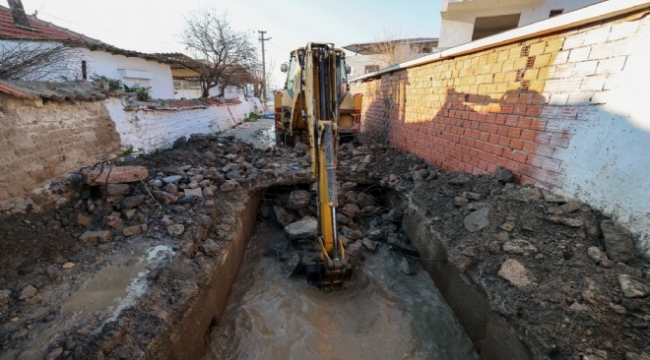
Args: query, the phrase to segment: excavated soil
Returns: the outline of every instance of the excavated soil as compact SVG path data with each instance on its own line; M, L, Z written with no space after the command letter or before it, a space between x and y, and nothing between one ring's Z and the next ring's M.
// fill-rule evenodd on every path
M212 288L217 303L224 307L230 286L212 285L221 277L234 280L238 267L235 257L251 230L259 193L271 186L309 182L309 159L302 145L292 149L255 149L230 137L199 136L176 143L173 150L128 161L149 168L149 181L120 189L92 188L74 181L72 201L56 210L38 213L20 213L31 206L16 207L0 221L0 359L31 358L65 359L114 358L130 359L196 357L204 352L202 341L211 323L217 324L223 309L211 309L202 321L196 310L205 299L202 294ZM510 325L533 359L647 359L650 352L649 262L629 254L630 249L613 249L611 233L625 243L631 235L588 206L535 189L511 184L506 172L497 178L442 171L412 156L381 145L356 146L350 142L339 150L339 180L380 187L395 194L391 215L398 221L407 203L418 208L427 220L419 225L436 234L447 258L420 260L448 262L463 279L486 295L491 310ZM113 302L95 305L92 295L80 291L111 283L129 285ZM375 241L384 241L381 225L360 222L357 231L381 235ZM83 243L78 239L89 229L109 232ZM183 353L184 334L195 331L198 344L189 344ZM340 206L354 202L346 200Z

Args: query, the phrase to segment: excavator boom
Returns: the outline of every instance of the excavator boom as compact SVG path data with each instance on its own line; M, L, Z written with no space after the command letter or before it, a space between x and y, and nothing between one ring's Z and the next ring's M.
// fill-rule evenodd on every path
M276 119L276 134L282 142L308 137L312 162L311 173L317 184L318 197L317 202L319 228L318 239L321 250L317 265L308 271L308 276L320 286L329 288L342 285L343 280L351 274L352 268L351 263L346 257L344 247L337 234L336 221L337 193L336 168L337 163L336 154L338 145L339 129L350 130L358 121L358 115L361 104L361 95L351 95L348 88L344 53L332 44L309 43L305 48L298 49L293 52L289 66L282 67L289 73L284 91L275 95ZM342 108L346 114L342 122Z

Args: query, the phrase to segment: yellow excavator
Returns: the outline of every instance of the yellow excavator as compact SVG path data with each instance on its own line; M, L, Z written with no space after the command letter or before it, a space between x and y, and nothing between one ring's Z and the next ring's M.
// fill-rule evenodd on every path
M336 169L337 161L336 157L339 135L350 135L358 133L362 100L361 94L351 94L347 80L350 68L345 64L345 53L331 44L309 43L303 48L299 48L291 52L289 63L282 64L281 69L287 76L284 89L274 94L276 139L282 144L291 145L297 141L309 142L311 157L311 176L317 181L318 239L321 252L316 265L307 267L308 279L323 288L341 287L343 280L351 276L352 264L346 256L344 247L337 234L336 221L337 195Z

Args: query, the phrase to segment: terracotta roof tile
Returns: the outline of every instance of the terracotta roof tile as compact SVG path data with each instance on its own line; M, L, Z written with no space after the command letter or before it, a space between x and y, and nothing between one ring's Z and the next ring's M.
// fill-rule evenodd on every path
M36 17L28 15L28 20L32 29L28 29L14 24L13 17L10 9L0 5L0 39L24 40L45 41L62 41L70 46L87 48L93 51L103 51L115 54L123 55L129 57L138 57L165 63L172 63L177 62L177 60L164 56L156 54L148 54L130 50L121 49L70 30L36 18Z
M32 29L27 29L14 24L13 17L10 9L0 5L0 38L7 39L38 40L73 40L78 41L101 42L93 39L67 29L49 23L28 15L28 20Z
M57 83L49 82L33 82L4 80L0 82L0 92L18 98L29 99L42 98L61 102L66 101L94 101L104 99L106 96L102 91L86 81Z

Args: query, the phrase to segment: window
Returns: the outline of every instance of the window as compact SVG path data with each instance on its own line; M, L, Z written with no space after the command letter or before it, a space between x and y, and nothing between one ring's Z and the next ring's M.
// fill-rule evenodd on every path
M473 34L472 37L472 41L487 37L499 33L512 29L517 28L518 26L521 14L513 14L509 15L505 15L486 17L477 17L475 21Z
M82 78L83 80L87 80L87 62L86 60L82 60L81 62Z
M563 13L564 9L552 9L549 14L549 18L560 15Z
M148 79L134 78L122 78L122 83L127 87L131 88L136 86L143 87L148 87L149 85L149 81Z
M295 92L295 88L296 82L300 80L299 76L302 76L300 71L296 71L298 70L297 64L298 60L295 54L292 54L288 71L287 72L287 80L285 84L285 88L288 92L290 97L293 98Z
M366 74L379 71L379 65L366 65L365 68L365 74Z

